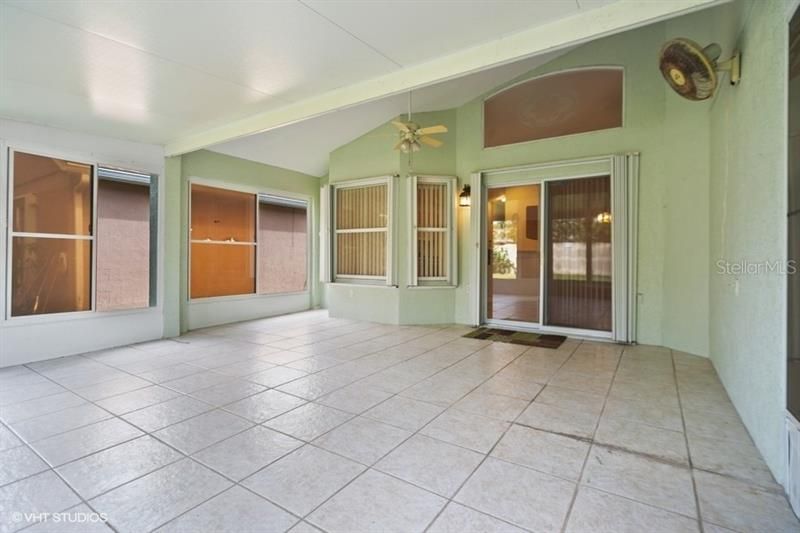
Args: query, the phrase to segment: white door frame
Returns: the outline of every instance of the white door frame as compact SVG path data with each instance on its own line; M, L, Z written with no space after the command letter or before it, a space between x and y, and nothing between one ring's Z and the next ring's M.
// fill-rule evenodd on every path
M638 152L594 158L572 160L477 172L472 175L471 188L473 209L470 223L471 241L475 246L472 263L476 290L472 302L471 314L476 324L486 324L520 330L559 334L629 343L635 342L636 320L636 265ZM488 188L541 184L543 195L546 182L609 175L611 180L611 200L614 223L612 231L612 332L552 326L542 324L493 319L487 319L487 257L488 252L486 212L484 204ZM540 268L540 320L543 315L544 270ZM540 243L546 229L543 222L540 226ZM540 265L545 264L545 250L540 255ZM489 187L488 178L495 178ZM544 215L544 208L539 211Z

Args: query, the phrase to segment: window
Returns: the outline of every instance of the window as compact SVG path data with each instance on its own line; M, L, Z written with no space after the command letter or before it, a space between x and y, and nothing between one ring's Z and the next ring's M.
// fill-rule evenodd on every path
M411 216L412 232L411 276L410 285L449 285L453 283L454 254L453 249L454 244L453 227L454 178L446 177L420 177L411 178L412 212Z
M12 317L95 310L102 311L148 306L155 302L154 294L155 280L151 263L154 259L155 227L150 221L155 212L157 193L149 175L110 169L91 164L10 150L11 188L10 313ZM112 174L140 179L136 186L105 179ZM102 178L95 188L95 175Z
M191 216L190 237L191 241L190 274L190 297L195 298L249 294L255 293L256 213L255 215L256 195L247 193L193 184L191 188Z
M112 169L100 168L98 172L97 201L97 310L103 311L142 308L150 305L155 279L156 266L154 262L156 241L156 223L151 224L151 204L156 207L157 197L152 186L155 178L148 175Z
M193 183L191 187L191 214L190 297L194 299L211 297L256 294L278 294L308 291L309 219L308 201L279 196L237 191Z
M623 114L623 69L614 67L592 67L550 74L516 84L486 99L484 103L484 147L492 147L612 128L621 127Z
M391 238L391 221L390 178L382 178L378 180L363 180L357 184L340 184L335 187L334 223L335 243L335 280L362 280L378 282L382 280L390 285L389 246Z
M299 292L308 289L308 209L307 202L294 200L263 194L259 196L258 261L258 293L265 294Z

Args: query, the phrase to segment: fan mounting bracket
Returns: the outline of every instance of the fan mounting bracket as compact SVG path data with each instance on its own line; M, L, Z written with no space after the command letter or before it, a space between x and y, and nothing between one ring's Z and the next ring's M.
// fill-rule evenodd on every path
M738 85L741 78L741 54L739 51L735 51L733 56L723 62L719 62L716 66L716 70L729 72L729 81L731 85Z

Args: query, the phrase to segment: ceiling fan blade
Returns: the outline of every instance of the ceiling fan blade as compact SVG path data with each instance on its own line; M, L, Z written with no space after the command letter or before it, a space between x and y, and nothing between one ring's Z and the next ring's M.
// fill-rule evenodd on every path
M444 144L443 142L437 139L430 137L426 136L422 136L417 139L422 143L434 148L438 148Z
M448 128L443 125L435 125L437 126L426 127L418 129L417 133L421 135L437 134L442 133L448 133Z
M400 146L403 144L404 140L400 140L394 147L394 150L400 150Z
M409 132L410 130L407 124L405 123L400 122L396 121L392 121L392 123L395 127L401 131L405 132Z

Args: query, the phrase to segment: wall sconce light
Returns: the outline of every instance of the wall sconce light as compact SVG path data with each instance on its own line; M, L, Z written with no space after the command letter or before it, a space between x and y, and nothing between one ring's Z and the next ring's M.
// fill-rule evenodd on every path
M460 194L459 195L459 207L467 207L471 206L471 189L469 185L464 185Z

